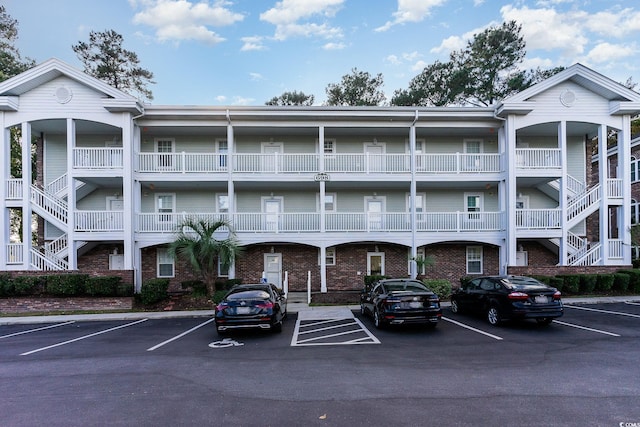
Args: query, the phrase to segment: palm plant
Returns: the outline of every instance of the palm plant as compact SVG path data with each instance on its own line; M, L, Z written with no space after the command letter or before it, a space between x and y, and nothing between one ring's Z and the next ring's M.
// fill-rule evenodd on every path
M229 222L225 220L211 221L207 219L187 218L179 224L174 241L169 244L168 251L170 255L187 261L205 284L209 295L214 295L216 274L218 259L224 268L228 268L241 253L242 249ZM216 238L216 234L228 231L227 237L222 239Z

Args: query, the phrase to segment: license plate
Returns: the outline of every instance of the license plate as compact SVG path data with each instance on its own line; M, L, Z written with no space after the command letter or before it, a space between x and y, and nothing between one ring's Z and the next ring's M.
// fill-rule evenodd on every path
M248 314L251 312L251 308L249 307L237 307L236 310L236 314Z
M414 309L421 308L423 307L423 303L418 301L418 302L413 301L409 303L409 307Z
M534 300L536 302L534 303L544 304L548 303L548 297L544 295L538 295L540 296L536 296Z

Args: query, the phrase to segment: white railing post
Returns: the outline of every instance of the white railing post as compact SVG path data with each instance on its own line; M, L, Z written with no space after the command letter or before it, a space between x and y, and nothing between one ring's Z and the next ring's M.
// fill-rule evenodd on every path
M311 271L308 271L307 288L307 304L310 304L311 302Z
M284 275L283 290L285 297L288 297L288 271L285 271Z

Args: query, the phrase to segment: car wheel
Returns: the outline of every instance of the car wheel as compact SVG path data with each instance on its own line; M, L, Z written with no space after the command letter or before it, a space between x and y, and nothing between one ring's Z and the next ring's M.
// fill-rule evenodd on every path
M374 316L374 324L377 329L381 329L384 327L382 319L378 309L376 308L374 311L373 318Z
M537 318L536 320L539 325L548 325L552 323L553 319L554 318Z
M273 324L271 328L271 329L274 333L278 333L282 332L282 319L281 321Z
M498 326L501 322L501 315L499 309L495 306L491 306L487 311L487 319L489 323L493 326Z
M455 314L456 313L460 313L460 310L458 304L456 300L452 299L451 302L450 310Z

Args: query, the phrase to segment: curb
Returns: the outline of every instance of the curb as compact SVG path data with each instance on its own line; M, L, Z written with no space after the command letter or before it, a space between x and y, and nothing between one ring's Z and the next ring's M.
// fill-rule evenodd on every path
M64 315L0 317L0 325L37 324L76 321L80 322L85 321L113 321L151 319L189 318L208 317L212 317L216 314L214 310L195 310L191 311L142 312ZM633 296L613 297L575 297L563 298L562 300L564 305L585 304L601 304L627 302L640 302L640 295ZM291 303L286 310L290 313L297 313L303 311L330 311L339 308L348 308L349 310L356 311L360 309L360 305L328 306L309 306L303 303ZM450 306L450 302L444 302L440 305L445 308Z

